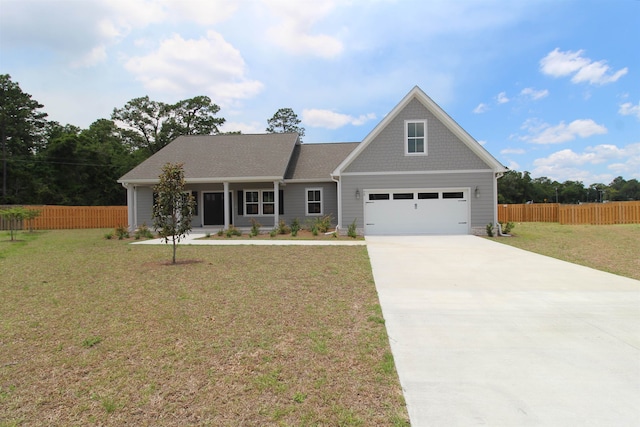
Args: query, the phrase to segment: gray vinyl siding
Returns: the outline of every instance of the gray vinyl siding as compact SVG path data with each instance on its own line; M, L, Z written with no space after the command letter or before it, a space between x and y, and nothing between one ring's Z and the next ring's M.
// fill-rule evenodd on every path
M381 131L343 172L384 172L395 171L480 170L488 168L487 164L461 141L443 124L418 101L414 99ZM405 120L427 120L427 155L405 156Z
M152 214L153 206L153 192L152 187L144 187L138 186L136 188L136 192L137 222L136 227L146 224L151 229L153 225L153 218Z
M337 225L337 186L335 182L324 182L320 183L289 183L280 186L280 190L283 190L284 208L284 214L280 214L279 218L290 224L293 219L297 218L300 224L304 226L307 222L312 221L319 216L315 215L306 215L306 189L311 188L322 188L323 200L323 215L331 215L333 219L333 223ZM251 219L254 219L260 223L263 229L271 229L274 225L273 220L273 216L250 216L238 215L237 206L237 202L234 202L234 225L237 227L247 227L251 226ZM273 188L273 184L268 185L254 184L235 184L231 186L235 199L238 190L266 189Z
M363 217L364 213L364 190L375 189L411 189L466 188L470 189L468 196L470 201L471 217L471 227L482 227L494 221L494 212L496 200L493 191L494 174L491 170L486 172L460 173L428 174L387 175L367 175L345 176L341 177L342 189L342 219L341 224L344 229L356 219L357 229L364 229ZM474 197L474 190L477 185L480 197ZM360 191L360 200L356 199L356 190ZM402 222L402 217L397 219Z

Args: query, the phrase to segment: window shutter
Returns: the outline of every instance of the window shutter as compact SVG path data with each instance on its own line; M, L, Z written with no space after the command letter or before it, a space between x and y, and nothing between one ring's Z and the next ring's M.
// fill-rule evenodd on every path
M238 214L239 216L243 216L244 215L243 210L243 204L244 206L243 197L243 192L242 190L238 190Z
M279 190L279 205L278 210L279 208L279 214L284 214L284 198L283 196L284 192L283 190Z

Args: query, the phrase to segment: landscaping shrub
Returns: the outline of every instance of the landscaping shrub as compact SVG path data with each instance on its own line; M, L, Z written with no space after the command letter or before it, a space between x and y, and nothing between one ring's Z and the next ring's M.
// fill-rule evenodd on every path
M152 232L144 222L134 233L134 237L137 241L141 238L147 238L151 239L155 237L154 236Z
M357 237L356 226L356 219L354 219L354 220L348 227L347 235L350 237L355 238Z
M294 218L291 223L290 230L291 228L291 235L294 237L296 237L301 227L300 228L300 224L298 218Z
M261 225L259 222L252 218L251 221L252 227L251 225L251 230L249 236L252 237L257 236L259 233Z
M118 239L121 240L125 239L130 237L128 229L124 226L120 225L115 230L115 235L118 236Z

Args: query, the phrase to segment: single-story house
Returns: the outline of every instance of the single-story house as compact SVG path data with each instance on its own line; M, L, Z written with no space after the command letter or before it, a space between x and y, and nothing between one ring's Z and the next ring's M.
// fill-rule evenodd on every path
M249 227L254 218L265 230L274 227L281 219L289 223L296 217L302 224L319 216L330 215L341 233L355 221L358 233L367 235L412 234L484 234L487 223L497 223L497 180L507 169L463 129L416 85L400 102L361 142L341 143L301 143L296 133L207 135L179 137L123 176L118 180L127 190L129 228L133 229L152 222L153 186L158 183L162 166L168 162L183 164L187 189L192 192L197 204L192 226L212 228Z

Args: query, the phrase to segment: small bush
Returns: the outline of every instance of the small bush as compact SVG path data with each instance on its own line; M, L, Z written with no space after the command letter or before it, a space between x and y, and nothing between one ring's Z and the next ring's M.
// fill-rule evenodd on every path
M325 233L331 228L332 219L332 215L326 215L324 216L315 218L312 222L311 228L315 227L316 228L318 232Z
M278 223L277 230L278 234L283 234L281 235L287 234L290 232L290 228L286 225L286 223L282 218Z
M251 230L249 236L252 237L257 236L259 233L261 225L259 222L252 218L251 221L252 227L251 225Z
M291 231L291 235L294 237L296 237L301 227L299 222L298 218L294 218L291 223L290 227Z
M486 225L486 232L488 237L494 237L494 225L491 223L490 223Z
M221 229L217 232L217 236L222 237L224 235L224 231L225 230Z
M147 223L143 223L134 233L134 237L137 241L141 238L148 238L150 239L154 237L153 233L151 231L146 224Z
M316 227L315 225L311 227L311 231L313 236L318 236L318 230L317 225Z
M505 222L507 223L500 222L503 233L509 234L513 229L515 227L515 223L511 222Z
M108 240L109 240L113 238L113 233L111 232L109 232L104 235L104 238Z
M235 227L236 226L230 225L225 234L229 238L233 236L241 236L242 232Z
M272 238L276 236L278 233L278 232L277 228L275 228L271 230L269 234Z
M355 238L357 237L356 218L348 227L347 235L350 237Z
M118 226L115 230L115 233L118 237L119 240L122 240L130 237L128 229L124 226L120 225L122 226Z

